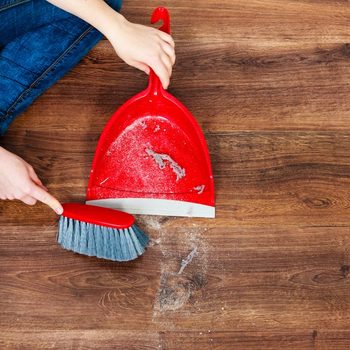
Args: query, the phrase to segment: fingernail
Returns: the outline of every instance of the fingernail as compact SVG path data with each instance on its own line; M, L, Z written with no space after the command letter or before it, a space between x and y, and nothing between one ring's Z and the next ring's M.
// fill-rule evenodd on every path
M63 208L59 207L55 209L55 212L59 215L61 215L63 212Z

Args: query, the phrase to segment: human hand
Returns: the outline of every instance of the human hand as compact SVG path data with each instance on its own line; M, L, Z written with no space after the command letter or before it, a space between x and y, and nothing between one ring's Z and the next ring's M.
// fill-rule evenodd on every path
M167 90L172 72L172 67L175 62L175 43L170 35L155 28L129 22L124 17L115 12L116 16L110 28L106 33L107 38L109 39L119 57L128 64L141 70L148 74L151 67L160 79L163 87Z
M41 201L53 209L58 214L62 214L63 208L58 200L48 193L47 188L42 183L36 174L32 166L16 155L0 147L0 199L7 199L12 200L17 199L29 205L35 205L37 201Z
M77 16L95 27L108 38L120 58L128 64L141 70L148 74L151 67L160 79L164 88L168 87L173 65L175 61L174 41L170 35L154 28L132 23L127 20L119 13L109 6L105 1L99 0L92 0L88 1L84 0L47 0L56 6Z

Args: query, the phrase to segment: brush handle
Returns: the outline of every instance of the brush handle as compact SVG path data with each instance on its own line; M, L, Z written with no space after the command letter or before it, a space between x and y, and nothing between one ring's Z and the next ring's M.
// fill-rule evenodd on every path
M157 7L153 12L151 18L151 24L157 23L159 21L163 21L162 26L158 29L168 34L170 34L170 16L168 10L164 7ZM149 78L149 88L150 92L154 95L156 95L164 91L164 89L159 78L152 69L150 69Z
M72 219L81 221L87 223L93 224L106 227L121 229L130 227L134 224L135 220L132 215L118 210L102 207L90 205L81 204L77 203L66 203L62 205L64 210L62 216Z

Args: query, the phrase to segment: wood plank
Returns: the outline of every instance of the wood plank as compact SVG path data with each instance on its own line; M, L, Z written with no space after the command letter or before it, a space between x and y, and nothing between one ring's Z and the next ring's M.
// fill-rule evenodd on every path
M238 332L186 332L182 333L176 332L167 332L163 335L164 339L163 343L164 345L163 349L170 350L182 347L188 349L199 350L212 349L218 350L229 349L260 350L260 349L279 350L282 348L304 350L323 349L333 349L344 350L348 349L349 344L345 337L348 338L349 336L348 332L330 332L326 330L319 331L313 330L308 331L298 331L291 333L285 332L274 333L262 332L253 333L245 332L240 333Z
M0 345L2 349L37 349L39 344L40 349L63 349L67 350L86 349L100 349L102 350L117 349L138 350L143 349L147 350L154 349L158 349L159 337L157 333L144 332L140 331L119 331L115 330L111 331L105 330L92 329L90 330L73 331L71 330L52 330L36 332L31 330L27 331L20 331L2 332L2 336L0 340Z
M55 227L29 227L1 229L0 266L1 277L0 304L1 309L0 328L8 331L19 328L36 330L55 329L114 329L117 323L118 330L178 330L247 331L251 332L304 329L322 329L343 330L350 323L349 268L350 264L348 235L349 227L319 227L280 228L262 227L206 228L191 225L175 228L162 223L161 218L143 217L140 226L148 231L154 241L144 256L136 261L120 264L79 255L63 250L55 244ZM194 248L197 252L191 263L180 273L181 262Z
M250 42L257 45L261 42L278 43L300 42L302 43L315 42L332 43L349 41L349 32L346 30L350 16L350 7L348 2L344 1L335 2L330 0L287 0L283 1L275 0L252 0L248 2L243 0L226 0L218 2L214 0L199 1L194 4L184 0L174 2L170 0L164 0L161 6L166 6L170 11L172 18L173 35L176 39L190 42L194 40L205 42ZM152 1L146 2L137 0L125 2L122 13L130 20L138 23L149 24L149 19L155 5Z
M282 347L295 348L302 350L315 349L329 349L348 350L348 344L344 337L349 337L348 332L311 331L298 331L293 334L280 332L276 333L262 332L257 333L241 332L161 332L159 336L155 333L147 332L138 332L95 330L73 331L47 331L35 332L31 331L11 332L4 332L0 344L3 349L24 348L34 348L40 343L42 349L66 349L70 350L77 349L108 349L122 347L129 350L150 349L157 349L170 350L182 347L193 349L217 349L215 350L238 348L248 350L259 350L263 348L269 350L278 350Z
M341 350L348 350L348 344L344 337L349 335L345 332L332 332L326 331L320 332L314 331L304 332L300 331L295 334L285 333L274 333L260 332L256 334L245 332L240 333L236 332L212 332L208 333L202 332L163 332L159 337L155 334L143 332L135 332L96 330L88 330L84 331L57 331L35 332L31 331L19 332L4 332L1 344L3 349L12 349L18 347L35 348L39 341L42 348L59 349L96 349L96 347L103 349L111 349L111 347L122 347L129 350L144 349L162 349L166 350L177 349L181 346L185 346L194 350L199 349L219 349L238 348L248 350L261 349L276 350L286 346L303 350L308 349L326 349L333 348Z
M177 59L169 91L188 107L206 132L214 132L276 130L349 130L349 117L350 103L347 97L350 92L350 78L349 49L348 44L301 44L270 46L261 46L233 43L178 43L177 48ZM44 130L49 123L51 130L63 129L91 131L92 124L101 129L115 110L128 99L146 87L147 81L145 74L127 66L118 58L108 42L103 41L84 59L80 65L43 96L15 124L16 130Z

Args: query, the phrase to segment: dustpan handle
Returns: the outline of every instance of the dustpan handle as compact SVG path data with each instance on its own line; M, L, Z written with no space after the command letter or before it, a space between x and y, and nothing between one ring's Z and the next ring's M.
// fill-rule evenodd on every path
M158 29L160 30L169 34L170 34L170 16L168 10L164 7L157 7L153 12L151 18L151 23L153 24L158 22L159 21L163 21L162 26ZM156 95L164 90L162 86L161 82L159 78L152 69L150 69L149 80L149 88L150 92L154 95Z

